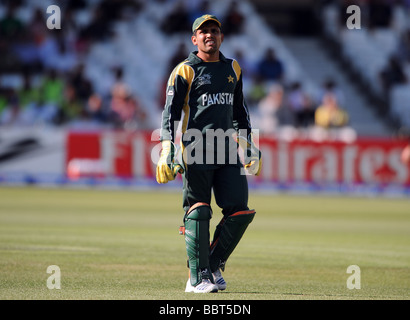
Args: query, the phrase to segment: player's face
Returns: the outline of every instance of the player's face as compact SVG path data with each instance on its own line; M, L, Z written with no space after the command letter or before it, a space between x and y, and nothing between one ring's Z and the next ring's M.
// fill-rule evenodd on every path
M198 51L211 55L219 52L219 49L223 40L223 35L218 25L214 22L210 21L203 24L196 32L192 37L192 41L194 45L198 47Z

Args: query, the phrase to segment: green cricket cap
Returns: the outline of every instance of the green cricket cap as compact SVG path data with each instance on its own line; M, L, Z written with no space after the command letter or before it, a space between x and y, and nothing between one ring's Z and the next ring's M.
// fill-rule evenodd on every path
M220 28L221 28L221 24L219 20L213 15L205 14L195 20L192 26L192 31L195 32L199 27L200 29L201 25L207 21L213 21L217 23L219 27Z

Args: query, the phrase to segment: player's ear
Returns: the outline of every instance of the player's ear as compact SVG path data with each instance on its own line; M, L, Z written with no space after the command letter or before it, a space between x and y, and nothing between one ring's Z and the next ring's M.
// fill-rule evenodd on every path
M197 40L196 33L195 33L191 36L191 40L194 46L197 46Z

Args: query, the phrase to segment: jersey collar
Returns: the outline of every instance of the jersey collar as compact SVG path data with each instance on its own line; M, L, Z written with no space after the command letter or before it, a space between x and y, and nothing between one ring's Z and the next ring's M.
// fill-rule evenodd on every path
M188 58L191 63L194 64L198 64L203 62L204 61L197 56L198 51L194 51L192 52L191 52ZM226 63L227 61L227 60L224 55L220 52L219 55L219 60Z

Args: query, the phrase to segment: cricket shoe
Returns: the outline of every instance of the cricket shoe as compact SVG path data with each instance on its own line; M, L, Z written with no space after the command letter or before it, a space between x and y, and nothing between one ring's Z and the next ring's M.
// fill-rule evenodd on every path
M192 285L189 278L186 285L186 287L185 292L204 293L213 293L218 292L218 286L214 284L208 279L203 279L201 283L200 283L196 286L192 286Z
M227 285L219 269L216 270L216 271L212 273L214 280L214 281L218 288L218 290L220 290L222 291L226 289Z

